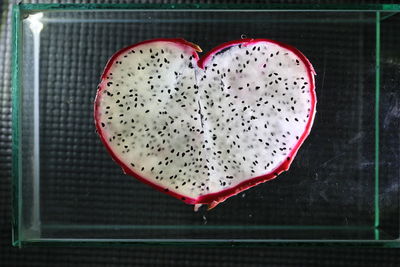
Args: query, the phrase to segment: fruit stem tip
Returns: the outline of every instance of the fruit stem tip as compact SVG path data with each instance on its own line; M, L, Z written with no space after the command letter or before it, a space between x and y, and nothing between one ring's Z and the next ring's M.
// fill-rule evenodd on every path
M198 52L202 52L202 50L199 45L192 43L189 42L192 47Z
M186 40L182 39L185 43L193 48L194 48L194 50L198 52L202 52L202 50L199 45L193 43Z

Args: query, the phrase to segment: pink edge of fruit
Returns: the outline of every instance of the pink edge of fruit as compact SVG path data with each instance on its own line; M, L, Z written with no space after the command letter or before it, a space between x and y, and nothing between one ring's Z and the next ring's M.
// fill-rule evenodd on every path
M94 111L95 126L102 142L115 162L119 164L125 173L136 178L142 182L149 185L159 191L181 200L187 204L196 205L194 210L197 210L197 205L202 204L208 205L208 209L211 209L228 198L259 184L275 178L281 173L289 169L300 147L304 142L310 132L315 116L316 97L314 76L316 73L312 65L306 57L298 50L291 46L274 40L266 39L244 39L236 40L224 43L212 49L200 58L196 52L197 51L201 52L200 47L183 39L167 39L162 38L158 39L147 40L122 49L117 52L109 59L101 77L101 82L99 85L95 100ZM303 61L307 69L307 73L310 83L311 105L309 118L305 130L299 140L293 148L286 161L282 162L279 166L269 173L242 182L235 186L216 193L212 193L195 198L197 199L187 197L166 189L158 185L151 182L133 171L118 158L106 141L102 133L102 128L98 119L97 107L100 93L103 89L104 82L113 63L118 56L131 49L140 45L160 41L172 42L184 46L189 46L194 50L192 54L197 61L199 67L203 69L205 65L215 54L224 49L234 45L241 44L248 45L259 42L266 42L273 43L291 51Z
M122 54L141 45L156 42L171 42L180 46L184 48L188 48L192 49L192 54L195 59L199 61L199 57L196 51L201 51L200 47L183 39L179 38L167 39L169 38L160 38L156 39L146 40L127 47L121 49L114 54L108 61L105 67L101 76L101 81L98 87L95 99L94 112L94 118L95 122L96 130L103 144L112 158L123 170L125 174L132 176L136 178L140 181L150 186L159 191L181 200L188 204L196 204L196 200L165 189L164 187L158 185L151 182L139 174L135 173L132 169L120 160L109 145L104 137L102 128L100 124L99 115L97 109L99 105L99 99L102 97L100 93L104 90L106 82L106 78L109 74L111 68L113 64L121 54Z
M122 54L125 52L130 50L138 46L150 43L157 42L170 42L174 43L183 47L187 47L188 46L192 48L194 50L192 54L196 60L199 60L199 56L195 51L202 52L201 48L197 45L187 41L181 38L160 38L156 39L146 40L127 47L121 49L114 54L113 55L108 61L105 68L104 67L103 73L101 76L101 80L103 80L108 74L113 62Z

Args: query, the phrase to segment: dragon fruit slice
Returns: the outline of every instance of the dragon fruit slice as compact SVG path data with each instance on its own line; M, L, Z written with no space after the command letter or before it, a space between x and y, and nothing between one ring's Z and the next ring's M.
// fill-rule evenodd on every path
M118 51L109 61L101 78L96 97L94 109L96 128L103 143L116 162L129 174L163 192L194 205L206 204L211 208L233 195L277 176L288 169L299 148L309 133L315 114L316 98L314 88L314 70L307 58L296 49L283 43L265 39L244 39L220 45L199 59L197 52L201 52L200 47L182 39L156 39L139 43Z

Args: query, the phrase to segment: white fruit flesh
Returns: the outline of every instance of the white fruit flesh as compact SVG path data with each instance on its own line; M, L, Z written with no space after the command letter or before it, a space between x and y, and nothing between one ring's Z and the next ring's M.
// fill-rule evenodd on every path
M307 64L293 52L274 43L263 41L250 43L246 45L236 44L210 57L202 69L198 66L193 47L166 41L156 41L137 46L120 54L105 74L96 101L96 115L103 141L117 158L134 173L159 187L187 198L195 200L204 195L214 194L239 185L245 181L273 172L286 161L291 160L297 150L300 141L307 131L313 116L313 77Z

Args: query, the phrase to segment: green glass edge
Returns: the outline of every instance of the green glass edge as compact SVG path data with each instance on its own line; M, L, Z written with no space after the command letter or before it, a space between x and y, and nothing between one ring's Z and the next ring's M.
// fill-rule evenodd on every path
M20 149L20 135L21 131L20 114L20 71L19 67L20 57L21 22L20 17L21 13L20 6L13 6L12 37L12 109L12 184L11 182L12 190L12 228L13 232L12 237L12 242L14 246L21 246L21 240L20 236L21 232L21 200L20 183L21 175L20 164L21 160Z
M375 68L376 66L375 75L375 193L374 205L375 213L375 227L378 228L380 223L379 202L379 143L380 131L379 126L380 126L379 122L380 102L380 21L381 14L378 10L376 13L376 48L375 46L376 53L375 58L376 56ZM376 231L376 239L379 238L379 231Z
M222 9L237 10L241 9L248 10L292 10L301 11L299 10L310 11L315 10L330 11L328 10L337 11L375 11L379 10L384 11L400 11L400 4L341 4L337 5L329 4L312 4L314 5L306 4L97 4L89 3L87 4L20 4L21 10L28 11L59 10L81 10L104 9L213 9L224 10Z
M216 239L212 240L206 239L135 239L131 240L117 239L38 239L34 239L27 241L21 241L21 247L64 247L68 246L81 247L87 247L94 246L105 247L110 246L110 241L113 247L138 246L142 247L145 246L149 247L160 246L173 246L180 247L184 246L203 247L279 247L357 247L396 248L400 247L399 242L390 240L381 241L355 240L349 242L346 240L284 240L280 239L272 240L258 240L246 239L230 240Z
M110 240L103 241L93 240L75 240L69 239L57 241L58 240L38 240L22 241L20 238L21 201L20 194L20 116L19 112L20 92L20 70L19 70L21 27L21 11L58 10L80 10L103 9L237 9L253 9L286 10L341 11L376 11L376 88L375 115L375 212L376 241L379 239L379 188L379 106L380 84L380 73L379 69L380 59L380 11L400 11L400 4L337 5L285 5L275 4L269 5L265 4L257 5L252 4L240 5L236 5L228 4L224 5L206 4L178 4L174 5L164 4L159 5L149 4L21 4L13 6L13 57L12 62L13 66L12 81L12 120L13 124L12 143L12 157L13 161L12 168L12 206L13 246L65 246L67 241L72 243L70 244L81 246L106 245L112 243L118 245L163 245L198 244L204 246L205 243L210 243L218 245L257 246L311 246L315 245L322 246L344 246L400 247L399 241L385 241L381 242L373 241L350 241L345 240L331 241L317 241L312 240L308 241L288 240L263 240L259 241L249 240L244 241L240 240L231 242L222 240L191 241L145 240L140 241Z

